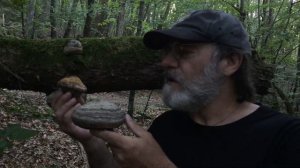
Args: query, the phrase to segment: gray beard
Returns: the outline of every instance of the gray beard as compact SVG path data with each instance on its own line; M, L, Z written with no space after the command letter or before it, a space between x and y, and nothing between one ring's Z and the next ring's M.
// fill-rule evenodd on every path
M217 63L209 63L204 69L203 74L199 77L189 81L185 80L183 76L179 73L174 71L169 71L166 75L172 78L182 86L182 90L179 91L173 90L171 85L167 83L164 84L162 92L163 94L163 100L166 105L175 110L184 111L193 113L199 111L205 107L214 100L217 95L219 94L220 88L224 82L224 76L218 71L217 67Z

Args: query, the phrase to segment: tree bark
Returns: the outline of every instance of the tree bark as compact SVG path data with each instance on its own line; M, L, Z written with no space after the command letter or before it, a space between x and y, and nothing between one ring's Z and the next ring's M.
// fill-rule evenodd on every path
M87 3L88 8L88 12L86 17L85 24L83 32L83 37L91 37L91 32L92 16L93 12L92 7L95 1L96 0L88 0L88 5Z
M3 12L2 17L2 26L5 27L5 14Z
M34 36L33 33L34 33L33 30L34 29L33 24L35 14L35 10L36 0L30 0L30 2L28 8L28 13L26 23L25 34L26 38L29 38Z
M66 39L61 39L48 41L42 40L18 40L0 39L0 88L38 91L48 93L56 89L56 82L63 77L70 75L78 75L88 87L88 93L109 91L132 90L137 90L144 89L148 90L161 88L163 81L163 72L159 65L160 59L159 53L145 48L141 38L133 38L95 39L81 39L83 46L83 55L65 55L62 50L67 41ZM255 51L252 58L254 62L253 75L254 83L257 93L261 95L269 94L268 90L271 86L270 80L273 78L273 68L261 62Z
M157 28L159 29L163 29L165 23L164 23L166 20L169 14L171 8L172 2L173 1L167 1L166 4L167 2L166 7L164 13L161 15L159 24Z
M137 30L136 34L137 36L141 35L142 29L142 25L144 18L144 14L145 2L144 0L140 0L139 5L138 15Z
M72 6L71 9L71 14L67 24L67 26L63 37L66 38L70 36L72 26L74 19L73 21L73 16L72 16L75 12L77 5L79 1L80 0L73 0Z
M299 36L299 41L297 55L297 67L296 80L295 85L294 94L296 94L298 88L300 84L299 85L300 81L299 79L300 77L300 38ZM298 95L295 99L295 103L296 109L298 112L300 108L300 98Z
M67 41L66 39L50 40L52 41L38 40L31 41L23 40L0 40L0 76L3 80L0 80L0 88L4 88L22 90L30 90L48 93L56 89L56 82L64 76L73 75L78 75L87 86L89 93L108 91L151 89L157 89L161 87L162 81L162 71L159 67L160 58L158 53L145 48L140 38L120 38L116 39L81 39L83 46L83 55L64 55L63 50L64 46Z
M118 16L117 21L116 36L118 37L122 36L124 32L125 20L126 3L126 0L121 0L120 6L120 10Z
M50 19L51 31L50 35L51 33L51 38L56 38L57 36L56 27L57 25L55 15L56 4L56 0L51 0L50 11Z
M300 37L299 35L298 40L297 55L296 68L297 72L296 70L295 83L292 93L292 100L294 100L295 106L295 110L298 111L299 111L300 107L300 97L297 93L299 88L298 88L300 85ZM300 25L298 25L296 29L298 31L300 31Z
M21 9L21 26L23 38L26 38L26 28L24 16L24 4L22 4Z
M95 21L95 25L96 23L95 28L96 26L97 30L96 36L105 37L109 36L108 35L108 31L109 23L105 23L105 20L108 19L109 10L108 7L108 0L100 0L101 5L101 9L99 13L96 14Z
M128 109L127 113L132 117L133 117L134 111L134 106L135 94L135 90L131 90L129 91L128 104Z

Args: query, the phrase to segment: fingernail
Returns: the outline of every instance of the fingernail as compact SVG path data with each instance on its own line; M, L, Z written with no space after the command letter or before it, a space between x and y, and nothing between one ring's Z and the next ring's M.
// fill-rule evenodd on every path
M77 101L76 98L71 98L71 100L69 100L73 103L75 103Z

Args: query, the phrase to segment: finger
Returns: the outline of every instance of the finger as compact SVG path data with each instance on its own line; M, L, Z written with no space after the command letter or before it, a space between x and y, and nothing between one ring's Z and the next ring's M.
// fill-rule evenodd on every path
M58 97L60 97L62 94L63 93L59 90L57 90L53 92L48 95L47 94L46 101L47 105L51 107L53 107L54 102L57 101Z
M80 103L76 103L78 104L74 104L76 105L74 106L69 110L65 113L64 113L63 117L65 122L69 122L68 123L72 121L71 117L75 109L76 109L82 105Z
M55 111L55 114L58 121L61 122L63 121L63 118L65 114L66 113L70 110L71 110L73 106L75 106L77 101L75 100L77 99L73 98L71 99L63 105L62 104L61 108Z
M100 138L109 143L110 146L119 148L127 144L128 142L129 137L121 135L118 133L112 131L102 130L98 131L100 130L91 130L91 133L95 136Z
M72 94L70 92L66 92L68 93L62 94L56 99L54 101L52 105L52 108L55 110L59 109L59 108L72 98Z
M51 107L55 107L54 106L59 99L63 94L63 92L59 89L55 91L49 95L49 99L51 99L48 101L52 101L49 103L51 103Z
M148 133L146 130L134 122L132 118L127 114L126 113L125 120L126 124L129 130L131 130L137 137L141 137L145 135L147 133Z

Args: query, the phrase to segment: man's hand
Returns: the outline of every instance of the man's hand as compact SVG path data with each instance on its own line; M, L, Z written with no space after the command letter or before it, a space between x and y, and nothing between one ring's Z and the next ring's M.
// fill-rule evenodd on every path
M61 130L82 143L88 156L88 159L90 167L114 168L119 168L119 166L112 157L111 153L108 150L103 140L96 137L91 134L90 130L82 128L74 124L71 118L73 111L80 106L80 100L73 97L70 91L64 94L60 91L56 91L58 92L52 94L52 101L50 102L51 106L55 112L57 122L60 126Z
M111 149L115 158L122 167L137 168L171 168L176 167L168 158L162 150L159 145L152 136L152 135L134 122L129 115L126 115L126 124L129 130L134 133L136 137L124 136L119 134L115 132L104 130L99 131L93 129L92 134L103 139L103 140L107 142Z
M62 130L64 132L81 142L85 142L89 141L92 137L92 136L89 130L76 126L73 122L71 118L71 116L74 110L80 106L80 102L74 98L70 92L64 94L59 90L54 93L53 99L51 102L51 106L55 112L56 119Z

